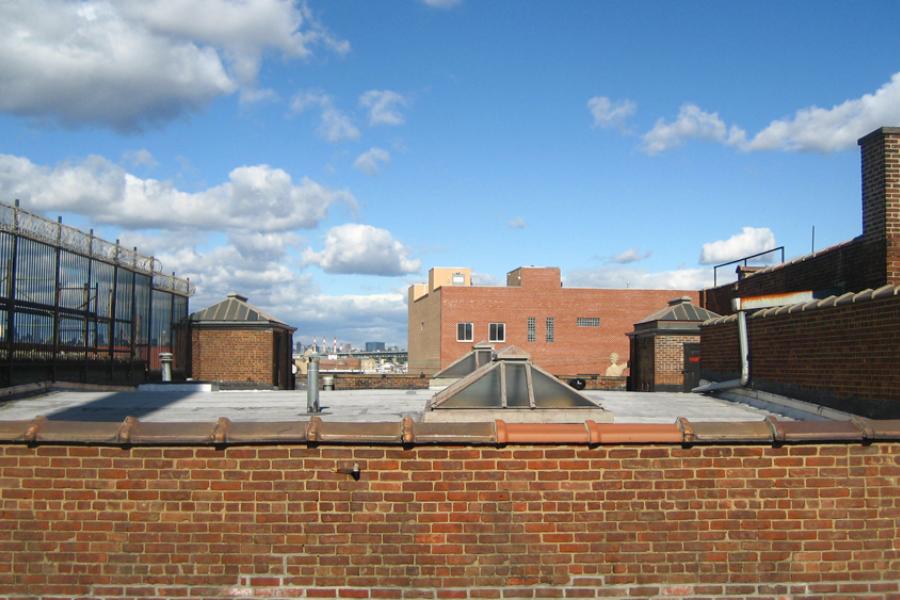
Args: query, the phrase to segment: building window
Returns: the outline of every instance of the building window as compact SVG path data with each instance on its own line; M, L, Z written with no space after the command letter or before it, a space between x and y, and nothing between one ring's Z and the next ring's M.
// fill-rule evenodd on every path
M461 286L465 284L465 278L464 274L459 272L452 273L452 285L457 286Z
M489 341L494 342L505 342L505 323L489 323Z
M546 342L554 342L554 317L547 317L546 320L546 337L545 335Z
M527 342L536 342L536 317L528 317L527 324Z
M464 342L469 342L473 341L473 323L457 323L457 341Z
M577 327L589 327L596 328L600 326L600 317L577 317L576 322Z

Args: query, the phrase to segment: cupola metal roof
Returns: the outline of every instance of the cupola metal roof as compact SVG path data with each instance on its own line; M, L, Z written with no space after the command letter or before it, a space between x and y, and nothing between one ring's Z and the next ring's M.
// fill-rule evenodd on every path
M701 307L693 305L689 296L684 296L669 301L667 306L643 318L638 324L660 321L681 321L702 322L720 315Z
M234 293L230 293L225 300L206 308L191 314L189 318L192 324L261 326L279 326L293 330L296 329L247 302L247 297Z

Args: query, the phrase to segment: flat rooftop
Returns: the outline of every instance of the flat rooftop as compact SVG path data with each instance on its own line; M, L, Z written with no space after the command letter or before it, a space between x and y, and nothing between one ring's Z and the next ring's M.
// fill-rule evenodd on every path
M306 420L311 416L306 411L306 391L232 391L196 392L117 391L113 392L55 391L0 403L0 421L29 420L41 416L58 421L121 421L129 415L148 422L209 422L223 416L235 422L261 422ZM611 414L615 423L647 423L672 424L679 416L694 421L732 422L761 420L770 415L789 421L784 414L764 410L748 405L699 394L655 392L585 391L585 395L596 401ZM323 412L317 415L325 421L344 422L396 422L408 416L419 422L427 403L435 392L431 390L342 390L320 392L320 402Z

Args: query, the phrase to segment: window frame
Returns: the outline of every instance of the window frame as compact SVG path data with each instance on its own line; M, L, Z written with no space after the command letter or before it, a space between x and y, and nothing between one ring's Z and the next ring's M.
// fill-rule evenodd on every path
M536 334L536 317L527 317L527 342L536 342L537 337Z
M555 317L546 317L545 322L545 343L551 343L555 342Z
M491 322L488 327L489 331L488 338L490 342L506 342L505 329L505 322ZM495 339L494 335L495 327L498 327L502 335Z
M576 317L576 326L586 328L599 328L601 325L601 321L600 317Z
M474 339L474 326L472 322L458 322L456 325L456 342L472 342ZM460 335L461 327L467 327L469 336L468 339L461 338Z

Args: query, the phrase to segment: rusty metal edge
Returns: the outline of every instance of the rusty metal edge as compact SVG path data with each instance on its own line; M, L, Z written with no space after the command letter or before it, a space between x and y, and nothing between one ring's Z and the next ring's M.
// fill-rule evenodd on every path
M769 417L761 421L723 422L691 422L682 417L672 424L597 423L590 420L578 423L510 423L499 419L491 423L431 423L419 435L417 422L408 417L399 422L391 422L398 434L385 433L385 422L375 423L325 422L316 417L309 420L262 423L233 422L223 416L214 422L177 422L177 432L165 433L165 423L154 422L152 428L143 427L136 417L128 417L120 423L102 423L109 427L109 435L101 435L99 422L49 421L43 416L31 420L0 421L0 444L69 444L115 446L201 445L210 446L269 444L325 444L432 445L445 444L468 445L545 444L570 445L675 444L690 445L739 444L866 443L874 441L900 441L900 420L877 420L858 418L845 422L788 422ZM91 427L97 428L97 434L85 434Z

